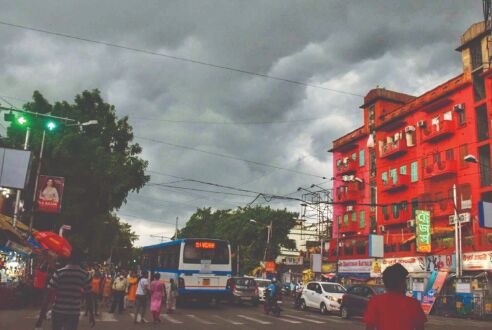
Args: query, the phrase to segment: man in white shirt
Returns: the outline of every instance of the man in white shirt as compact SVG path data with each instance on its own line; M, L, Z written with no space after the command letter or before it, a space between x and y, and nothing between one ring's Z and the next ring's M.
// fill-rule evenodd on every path
M137 323L137 319L140 309L141 311L141 322L144 323L144 317L146 310L147 302L149 294L149 287L148 272L144 271L139 279L137 283L136 300L136 307L134 323Z

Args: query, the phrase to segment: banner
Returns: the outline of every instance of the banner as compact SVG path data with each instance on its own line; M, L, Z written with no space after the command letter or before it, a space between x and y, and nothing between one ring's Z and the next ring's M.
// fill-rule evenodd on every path
M430 211L416 210L416 234L417 252L430 253L431 251L431 232L430 215Z
M285 258L285 265L293 265L291 266L298 265L303 265L303 257L301 256L288 256L286 257Z
M38 212L51 213L61 213L61 206L64 187L64 177L54 177L50 176L40 175L38 179L38 184L36 209Z
M465 253L463 256L463 270L492 270L492 251L487 251L485 252L477 252Z
M381 264L381 272L384 272L385 269L394 264L399 263L410 273L426 272L426 262L425 257L421 256L417 257L412 257L392 258L388 258L382 259Z
M426 294L423 298L421 302L421 306L423 310L426 315L429 315L437 296L440 292L444 284L447 277L448 273L447 271L438 271L437 274L430 290L428 290Z
M276 266L275 262L273 261L269 261L265 262L265 271L268 273L274 273L276 268L275 266Z

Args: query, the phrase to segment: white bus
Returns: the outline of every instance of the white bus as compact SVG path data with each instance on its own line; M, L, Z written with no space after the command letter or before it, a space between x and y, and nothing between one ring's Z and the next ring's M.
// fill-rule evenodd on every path
M219 300L227 297L228 293L226 288L228 280L232 276L231 255L231 251L229 242L223 240L211 239L196 239L186 238L149 246L143 247L143 258L141 268L151 274L156 272L160 273L162 282L163 280L167 286L171 278L175 280L179 289L180 299L188 299L211 300L215 298Z

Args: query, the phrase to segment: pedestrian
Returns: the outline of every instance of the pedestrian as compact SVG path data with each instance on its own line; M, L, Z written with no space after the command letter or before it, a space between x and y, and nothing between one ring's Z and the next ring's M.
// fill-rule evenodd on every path
M137 319L140 311L141 319L141 323L145 323L144 317L145 315L148 297L150 288L149 287L148 272L144 271L137 282L136 301L136 309L135 314L134 323L137 323Z
M102 304L103 304L105 308L109 308L110 301L111 297L111 292L112 282L113 282L111 277L108 272L104 277L103 282L103 299Z
M95 325L94 312L92 307L91 278L88 272L81 268L83 257L83 253L79 250L74 248L66 266L55 271L48 284L48 289L47 296L54 296L54 303L52 311L52 330L59 330L65 329L76 330L78 326L82 297L84 294L89 310L89 322L92 328ZM44 299L41 309L46 311L46 305L44 305L49 303L49 299Z
M170 278L169 292L167 296L166 309L167 307L167 313L170 314L174 312L176 308L176 301L179 294L179 291L174 279Z
M391 330L395 329L404 330L424 330L424 325L427 320L419 302L416 299L406 296L406 279L408 272L401 264L397 263L387 268L383 273L383 281L386 289L386 293L374 296L369 301L364 316L364 320L367 330Z
M153 276L153 280L151 283L151 298L150 309L152 313L154 323L161 323L160 316L161 306L162 302L166 297L166 289L164 284L160 280L160 274L156 272Z
M128 283L126 277L124 273L120 273L114 280L112 285L113 299L110 311L110 313L114 313L116 308L117 305L118 307L118 311L120 315L123 311L124 307L124 299L127 289Z
M128 306L130 307L134 307L135 305L136 296L137 284L138 279L135 274L136 273L132 271L128 279L128 293L127 298Z
M91 291L92 295L92 299L94 307L95 315L99 315L98 310L98 304L99 306L98 300L100 300L100 296L102 292L102 284L101 274L97 271L96 271L93 278L92 279L92 289ZM88 314L88 308L86 308L85 316L89 315Z

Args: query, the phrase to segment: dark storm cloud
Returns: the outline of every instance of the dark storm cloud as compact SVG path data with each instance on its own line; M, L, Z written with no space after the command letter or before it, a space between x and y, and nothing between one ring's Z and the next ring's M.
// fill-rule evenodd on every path
M417 95L461 72L460 56L454 50L467 26L481 19L481 2L440 0L432 1L230 1L13 1L1 0L0 20L129 46L300 81L362 95L376 85ZM51 100L70 99L84 89L99 88L110 103L115 104L119 115L129 115L135 135L270 164L329 178L332 173L331 156L327 151L333 139L362 125L361 98L173 60L22 30L0 25L0 94L28 98L37 88ZM143 157L149 160L151 170L174 175L278 194L293 193L297 187L322 182L318 178L137 139L144 149ZM197 207L231 208L250 202L253 198L147 186L139 195L131 194L121 212L122 218L131 223L141 236L141 243L150 243L152 233L173 234L175 217L179 216L182 224ZM253 125L245 123L304 119L322 118L286 124ZM181 182L176 184L191 188L226 191L216 187ZM153 174L152 183L177 181L174 177ZM170 123L163 120L206 121L210 124ZM274 202L273 206L297 209L296 203ZM241 124L224 126L224 122Z

